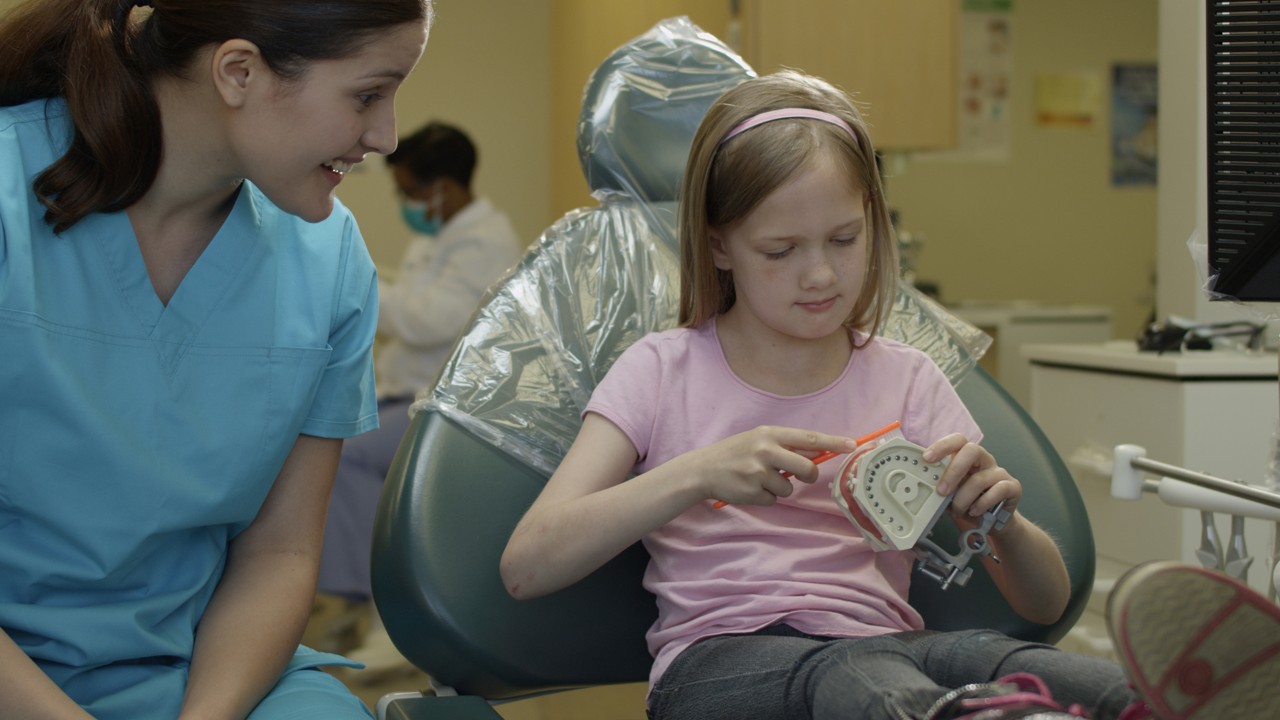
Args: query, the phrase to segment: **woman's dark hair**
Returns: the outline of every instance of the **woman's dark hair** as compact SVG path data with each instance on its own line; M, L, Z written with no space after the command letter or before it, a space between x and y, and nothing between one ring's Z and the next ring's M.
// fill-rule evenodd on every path
M465 188L469 189L477 160L477 151L469 137L459 128L439 122L431 122L407 137L400 140L397 149L387 156L386 160L389 165L404 165L417 181L425 184L439 177L447 177L456 181Z
M123 210L145 194L155 179L163 153L160 112L152 88L152 78L184 75L200 49L238 37L255 43L271 70L287 80L300 77L312 61L342 58L358 51L387 27L431 19L431 0L156 0L134 14L135 0L30 0L0 21L0 105L9 106L40 98L65 97L75 132L68 152L38 175L33 189L46 209L45 219L59 233L93 212Z

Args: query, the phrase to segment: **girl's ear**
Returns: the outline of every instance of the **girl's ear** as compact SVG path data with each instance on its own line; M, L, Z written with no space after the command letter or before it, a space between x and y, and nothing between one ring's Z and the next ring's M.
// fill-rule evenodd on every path
M728 253L724 250L724 238L717 230L708 230L708 242L714 264L716 268L726 271L732 271L732 266Z
M234 108L243 107L250 93L250 89L256 85L266 83L271 73L263 59L260 51L256 44L244 39L232 39L224 42L212 51L211 66L214 85L227 105Z

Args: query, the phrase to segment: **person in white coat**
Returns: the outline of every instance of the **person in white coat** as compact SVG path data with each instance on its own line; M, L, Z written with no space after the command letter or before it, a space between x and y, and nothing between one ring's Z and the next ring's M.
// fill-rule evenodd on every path
M471 184L477 161L476 147L461 129L434 121L399 141L398 149L386 157L402 200L403 219L415 231L393 279L379 279L379 314L377 326L382 343L377 352L376 371L380 428L347 442L343 448L326 526L318 590L360 608L370 601L370 559L373 528L381 488L409 419L408 410L418 392L430 389L486 290L518 260L522 248L508 216L487 199L473 195ZM404 663L375 616L363 643L349 655L372 671L388 670Z

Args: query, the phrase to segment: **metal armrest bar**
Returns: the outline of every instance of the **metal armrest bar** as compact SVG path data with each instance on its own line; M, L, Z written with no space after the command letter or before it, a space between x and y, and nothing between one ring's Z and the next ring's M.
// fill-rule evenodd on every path
M1202 487L1266 505L1280 510L1280 494L1254 486L1229 481L1164 463L1144 458L1133 458L1129 461L1134 468L1156 474L1175 478Z

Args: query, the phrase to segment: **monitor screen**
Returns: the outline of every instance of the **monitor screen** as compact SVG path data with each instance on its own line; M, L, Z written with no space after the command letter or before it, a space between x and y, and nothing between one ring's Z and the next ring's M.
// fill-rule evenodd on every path
M1240 0L1207 0L1206 5L1207 108L1208 262L1214 299L1249 301L1280 301L1280 4Z

